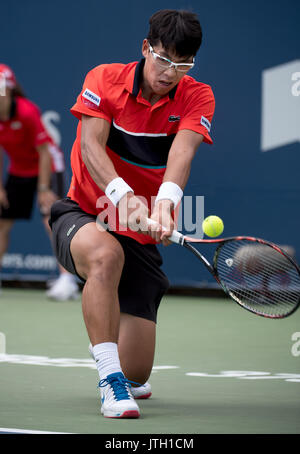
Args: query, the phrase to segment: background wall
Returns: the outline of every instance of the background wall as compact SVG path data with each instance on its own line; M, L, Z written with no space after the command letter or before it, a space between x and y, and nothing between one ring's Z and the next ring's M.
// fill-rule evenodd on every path
M103 2L99 0L73 1L59 1L18 0L0 5L1 37L0 60L13 68L28 97L38 104L64 150L70 175L69 156L75 133L77 121L69 112L79 92L86 73L100 63L137 61L141 58L141 44L148 31L148 18L157 10L167 8L181 9L188 8L197 13L203 28L204 38L191 76L212 86L216 100L216 110L212 127L213 146L201 144L185 194L205 197L204 215L216 214L223 218L225 226L224 235L248 234L265 238L280 244L288 244L294 247L300 262L300 190L299 178L300 158L300 82L299 28L300 6L299 0L267 0L263 2L259 0L157 1L146 3L135 0L124 2ZM10 248L5 258L3 270L7 277L44 279L56 275L56 264L51 255L51 249L36 210L32 222L19 222L13 229ZM172 284L211 285L212 281L206 271L192 266L190 254L175 247L161 248L165 261L164 266Z

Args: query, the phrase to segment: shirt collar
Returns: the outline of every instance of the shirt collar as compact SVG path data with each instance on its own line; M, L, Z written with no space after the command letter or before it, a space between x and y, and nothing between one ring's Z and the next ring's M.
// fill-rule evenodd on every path
M140 89L140 85L142 78L143 74L143 70L145 63L145 58L143 58L137 64L135 68L134 76L133 80L133 84L128 90L133 96L137 97ZM169 99L174 99L177 90L178 84L167 94L169 95Z
M137 97L140 89L140 85L142 78L143 74L143 70L145 63L145 59L143 58L136 66L134 76L132 91L131 92L133 96Z

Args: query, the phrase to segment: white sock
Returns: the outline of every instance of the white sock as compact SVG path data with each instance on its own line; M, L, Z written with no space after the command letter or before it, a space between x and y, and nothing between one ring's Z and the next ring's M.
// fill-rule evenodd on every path
M95 359L98 372L101 380L107 377L109 374L117 372L122 372L119 357L118 351L118 347L116 343L106 342L105 343L101 343L93 346L93 354Z

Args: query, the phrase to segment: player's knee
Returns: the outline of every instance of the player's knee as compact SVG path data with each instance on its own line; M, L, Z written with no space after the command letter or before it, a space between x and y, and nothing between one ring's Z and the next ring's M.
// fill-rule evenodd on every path
M117 247L103 247L103 246L96 249L89 255L88 260L89 264L88 268L89 270L88 275L89 277L93 276L101 280L105 280L107 282L115 278L119 278L121 274L124 264L124 254L123 250L121 246Z

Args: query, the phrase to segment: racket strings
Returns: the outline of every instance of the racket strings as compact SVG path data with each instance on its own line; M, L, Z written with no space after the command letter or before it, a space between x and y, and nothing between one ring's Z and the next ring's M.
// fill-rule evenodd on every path
M292 312L299 305L300 291L300 275L295 265L285 256L276 249L266 244L262 244L247 240L237 240L224 243L217 252L215 259L215 266L222 284L235 300L248 309L265 316L276 317L280 317Z

